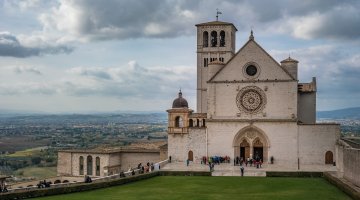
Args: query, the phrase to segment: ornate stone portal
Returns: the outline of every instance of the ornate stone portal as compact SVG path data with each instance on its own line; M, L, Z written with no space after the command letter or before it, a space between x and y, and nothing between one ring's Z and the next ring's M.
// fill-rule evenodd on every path
M235 157L242 157L245 159L248 157L255 158L253 157L259 156L264 162L268 161L270 145L267 136L261 131L256 128L252 127L248 127L239 131L239 132L235 137L233 143L234 149L234 153Z
M263 110L266 104L266 96L263 90L258 87L254 86L249 86L242 88L237 95L236 99L236 103L239 110L249 114L255 114Z

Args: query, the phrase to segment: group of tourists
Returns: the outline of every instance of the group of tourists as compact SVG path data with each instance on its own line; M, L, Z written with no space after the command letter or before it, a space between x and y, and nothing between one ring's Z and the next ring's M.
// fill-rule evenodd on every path
M201 159L201 164L206 164L204 165L211 163L219 164L222 163L230 163L230 157L228 156L213 156L209 157L203 156L202 161Z
M241 157L236 157L234 160L234 166L237 165L243 166L245 164L246 168L249 165L251 167L261 168L262 167L262 163L263 163L261 158L260 157L256 155L255 158L251 158L249 157L245 160Z
M141 174L150 172L154 171L154 164L152 163L146 162L148 163L144 166L143 167L142 163L139 163L137 167L138 170L139 168L139 173Z
M87 183L91 183L92 181L91 177L87 175L86 175L84 179L84 182Z
M8 190L5 184L4 185L0 187L0 193L4 193L9 191Z
M42 180L44 181L40 181L37 185L38 188L46 188L51 187L49 186L53 183L51 181L47 182L46 180Z

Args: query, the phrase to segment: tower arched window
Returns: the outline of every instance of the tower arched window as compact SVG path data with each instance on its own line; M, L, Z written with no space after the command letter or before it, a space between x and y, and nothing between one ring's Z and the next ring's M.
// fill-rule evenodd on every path
M183 119L179 116L178 115L175 119L175 127L183 127Z
M204 31L203 34L203 47L208 47L208 43L209 35L207 31Z
M224 47L225 45L225 31L221 31L220 34L220 47Z
M193 127L193 119L189 119L189 127Z
M79 161L79 175L84 175L84 160L83 156L80 156Z
M212 31L211 34L211 45L212 47L216 47L217 45L217 32L216 31Z

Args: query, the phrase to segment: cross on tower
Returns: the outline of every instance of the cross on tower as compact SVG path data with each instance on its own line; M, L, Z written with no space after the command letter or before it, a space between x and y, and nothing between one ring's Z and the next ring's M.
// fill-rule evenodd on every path
M221 13L217 7L216 12L217 10L216 17L216 21L218 21L219 14L222 14L222 11Z

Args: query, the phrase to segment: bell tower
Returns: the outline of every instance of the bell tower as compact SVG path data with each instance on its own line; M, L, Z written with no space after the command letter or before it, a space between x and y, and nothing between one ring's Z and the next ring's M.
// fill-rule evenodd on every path
M214 21L210 22L202 23L196 25L197 29L197 113L207 113L207 81L212 77L208 77L208 67L210 63L215 61L225 63L229 61L235 53L235 34L237 30L235 26L231 23L218 21Z

